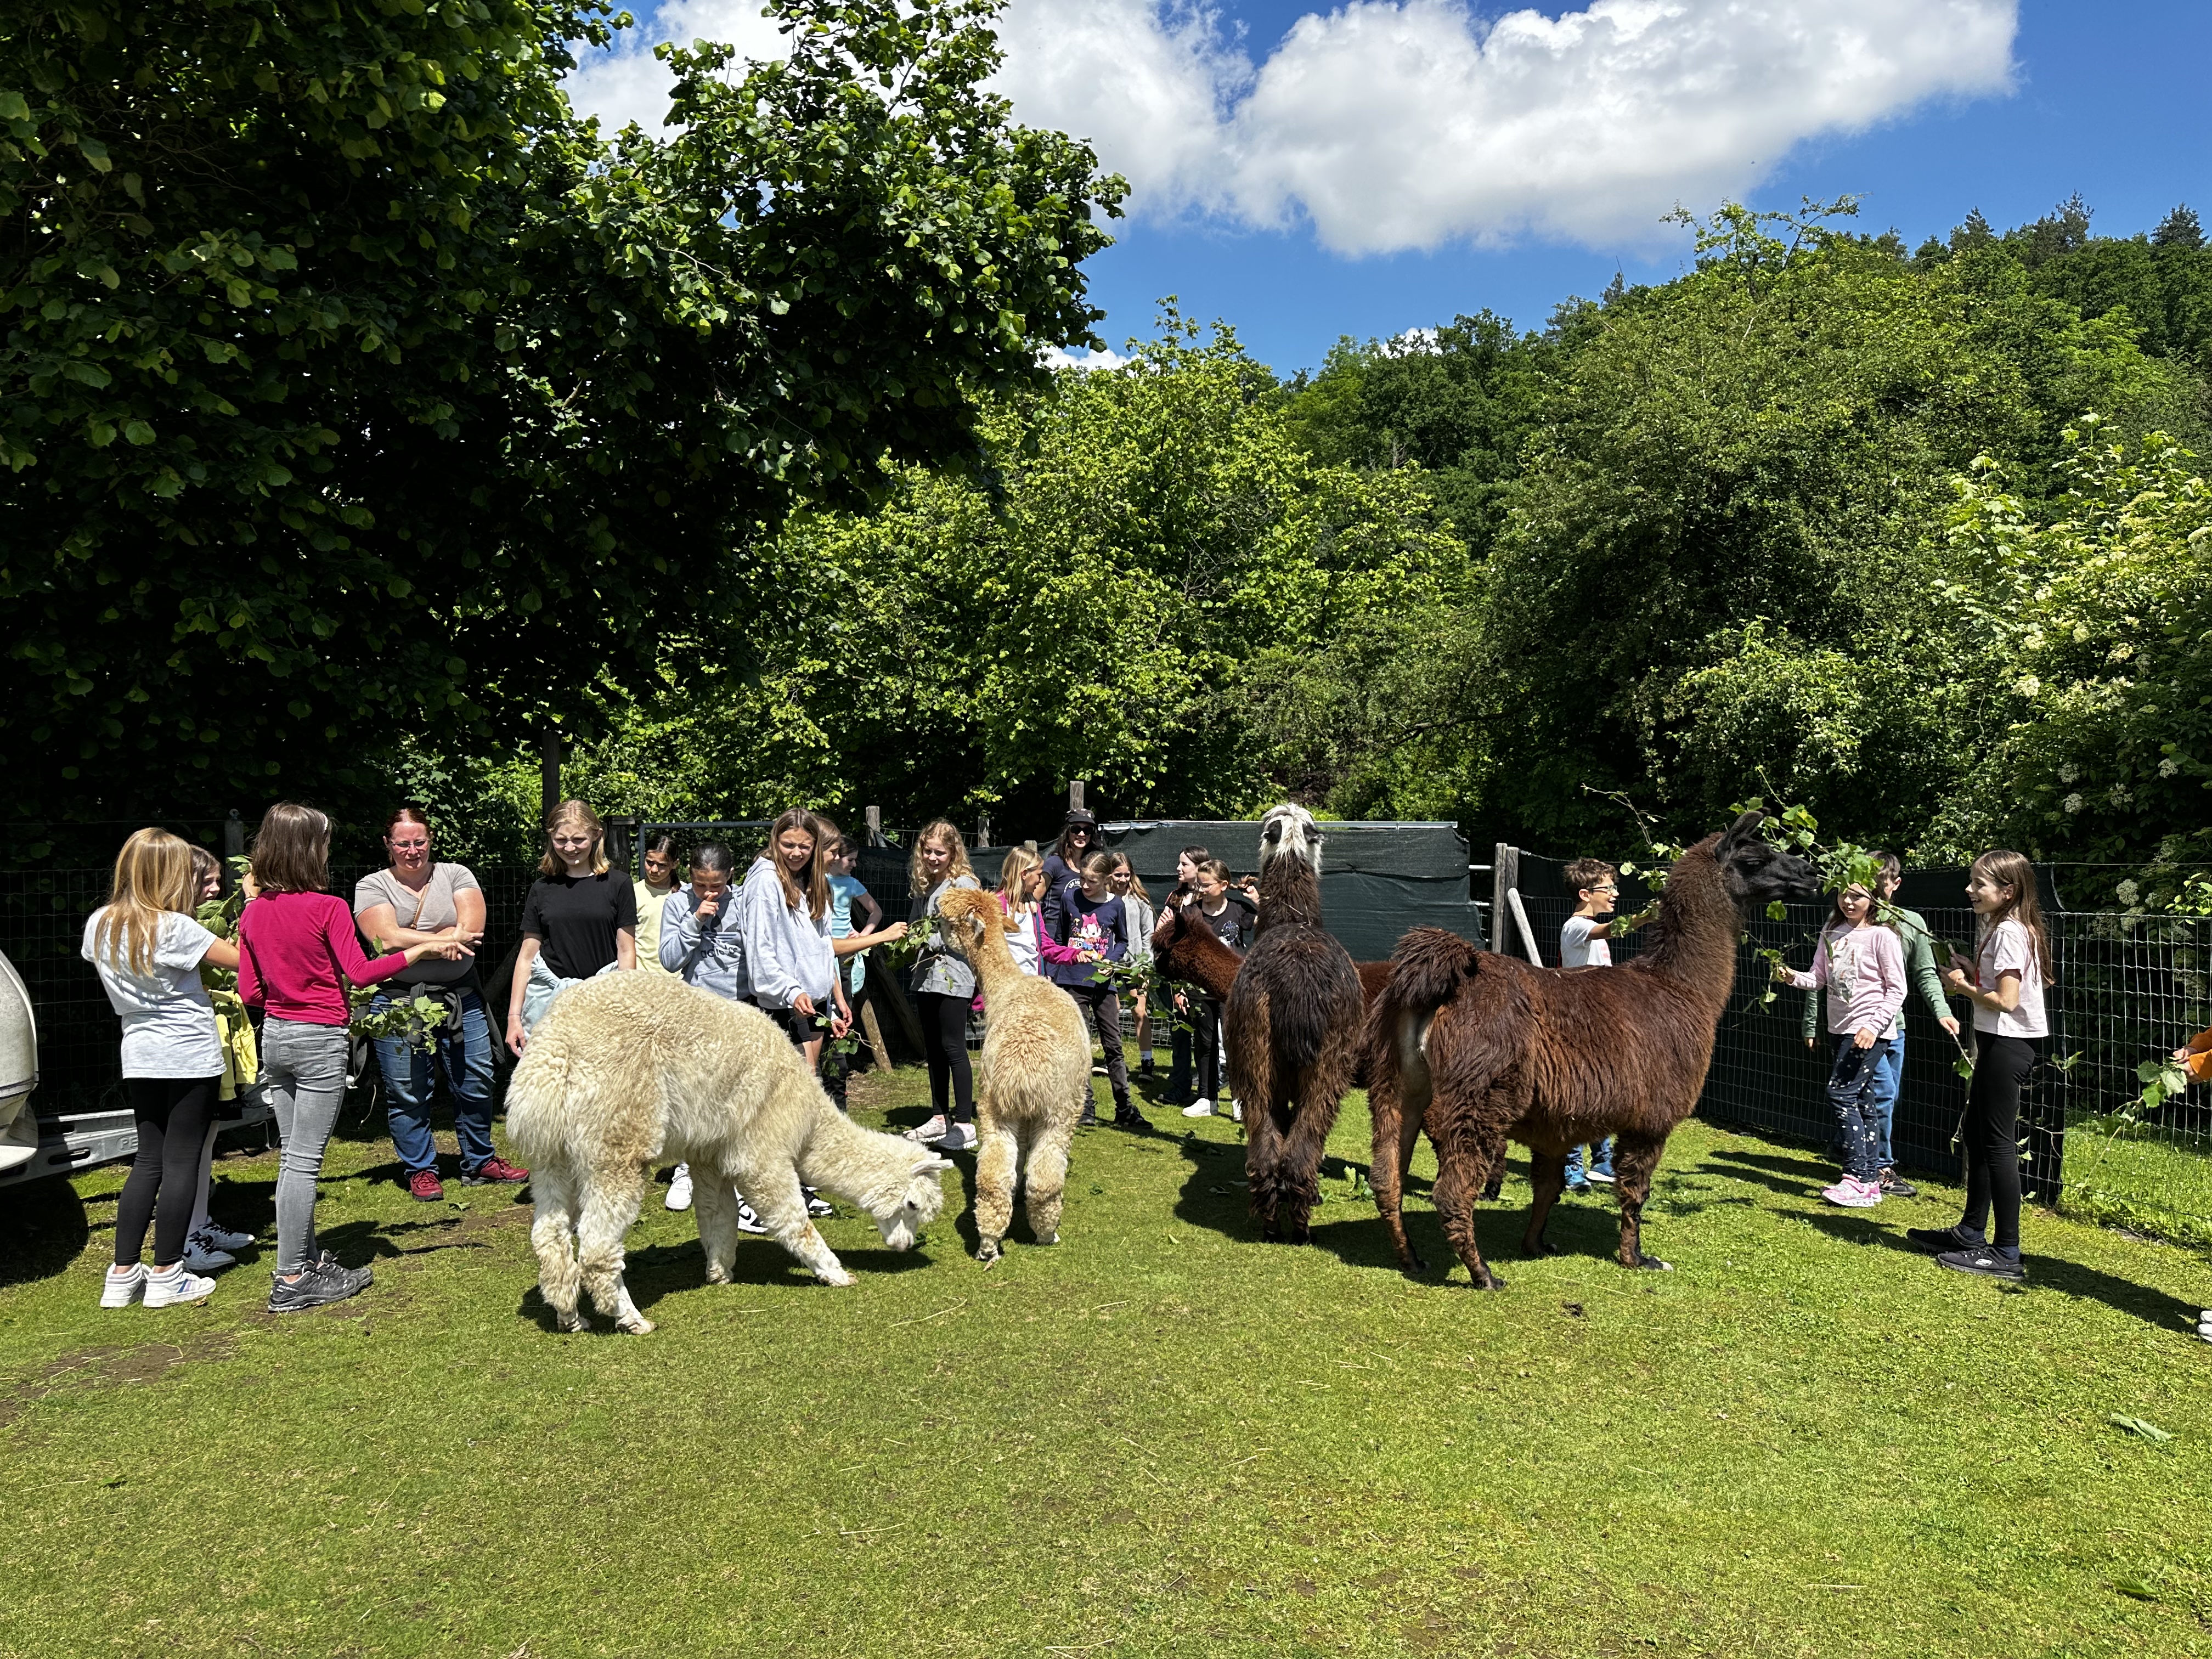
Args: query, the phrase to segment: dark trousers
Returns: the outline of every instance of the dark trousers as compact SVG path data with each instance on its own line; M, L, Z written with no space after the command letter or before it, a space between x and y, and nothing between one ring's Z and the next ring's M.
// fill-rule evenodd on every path
M1879 1039L1870 1048L1859 1048L1852 1034L1839 1035L1826 1091L1835 1115L1844 1174L1863 1182L1878 1182L1883 1165L1881 1156L1881 1100L1880 1095L1880 1075L1888 1056L1890 1039Z
M1192 1032L1180 1021L1197 1018L1195 1012L1177 1017L1170 1033L1170 1067L1167 1087L1167 1097L1171 1103L1188 1104L1191 1097L1193 1060Z
M915 996L930 1080L933 1113L963 1124L974 1122L973 1071L966 1045L966 1030L971 997L922 992Z
M1218 1102L1223 1086L1223 1054L1221 1037L1222 1004L1209 999L1195 998L1192 1005L1193 1031L1191 1040L1194 1047L1197 1097Z
M776 1007L757 1000L756 1005L781 1028L794 1045L803 1053L808 1043L818 1036L827 1035L814 1025L811 1017L800 1014L797 1010L788 1007Z
M2022 1088L2041 1051L2038 1040L1978 1031L1978 1050L1963 1129L1963 1141L1967 1169L1966 1201L1960 1230L1999 1247L2017 1249L2021 1188L2018 1146L2018 1119ZM1994 1210L1994 1237L1984 1232Z
M150 1219L155 1236L155 1265L164 1267L182 1259L196 1200L201 1154L221 1078L191 1079L133 1079L125 1080L137 1131L137 1153L118 1202L113 1261L119 1267L138 1264Z
M1131 1110L1125 1058L1121 1030L1121 1013L1118 994L1105 984L1064 987L1095 1024L1103 1052L1103 1060L1117 1115L1126 1115Z

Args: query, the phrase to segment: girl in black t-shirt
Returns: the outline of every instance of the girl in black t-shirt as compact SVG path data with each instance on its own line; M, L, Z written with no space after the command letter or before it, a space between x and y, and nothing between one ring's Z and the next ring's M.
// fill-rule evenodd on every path
M558 805L546 818L546 848L525 903L520 947L509 996L507 1042L519 1056L532 1029L562 988L611 969L635 969L636 908L634 887L625 873L611 871L605 849L605 828L589 805L573 798Z

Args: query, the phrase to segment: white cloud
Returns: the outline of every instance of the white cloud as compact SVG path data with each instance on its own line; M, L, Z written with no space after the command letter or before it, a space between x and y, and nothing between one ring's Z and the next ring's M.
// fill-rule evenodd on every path
M666 0L655 11L640 17L637 26L618 33L613 51L580 53L579 65L566 82L569 97L579 113L599 117L603 134L611 136L632 121L653 133L665 125L672 76L666 66L653 58L653 46L665 40L689 47L696 40L731 44L744 57L769 62L787 56L786 40L775 21L762 15L762 0Z
M1039 360L1044 367L1053 369L1070 368L1080 371L1112 370L1126 367L1131 359L1109 349L1092 351L1079 356L1058 346L1048 346L1040 355Z
M1863 130L1934 99L2008 90L2018 0L1600 0L1553 19L1529 9L1486 21L1462 0L1361 0L1302 18L1256 68L1217 12L1184 0L1012 0L999 27L1007 58L999 82L1024 121L1074 132L1132 181L1135 212L1276 227L1306 221L1326 246L1350 255L1537 235L1603 243L1648 240L1677 200L1698 209L1750 190L1804 139ZM626 48L580 69L571 89L581 107L654 122L665 107L665 73L648 56L652 40L730 39L760 56L780 53L780 39L748 0L670 0Z

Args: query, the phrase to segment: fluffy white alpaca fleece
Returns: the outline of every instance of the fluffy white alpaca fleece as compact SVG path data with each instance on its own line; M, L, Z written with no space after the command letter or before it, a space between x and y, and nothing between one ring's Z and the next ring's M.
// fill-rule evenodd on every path
M625 972L592 980L564 990L530 1039L507 1091L509 1138L531 1165L541 1291L567 1331L587 1328L578 1304L580 1286L626 1332L651 1331L623 1284L624 1233L636 1219L653 1164L665 1158L690 1163L708 1283L728 1283L738 1238L735 1188L750 1202L773 1237L825 1284L854 1284L807 1216L801 1182L836 1193L870 1212L890 1248L905 1250L942 1207L941 1171L951 1164L898 1138L860 1128L831 1104L799 1051L768 1015L661 975Z
M962 890L947 893L940 901L943 930L975 970L984 994L986 1028L977 1103L978 1147L975 1203L979 1259L987 1268L996 1261L1012 1216L1015 1183L1019 1175L1032 1233L1040 1245L1057 1243L1069 1148L1077 1120L1091 1097L1090 1037L1079 1008L1053 981L1021 973L1005 940L1008 927L995 894Z

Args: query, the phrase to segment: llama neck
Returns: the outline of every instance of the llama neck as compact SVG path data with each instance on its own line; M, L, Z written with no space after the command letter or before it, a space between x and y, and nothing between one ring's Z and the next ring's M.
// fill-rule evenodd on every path
M1319 927L1322 917L1318 873L1297 856L1285 854L1264 864L1261 872L1259 916L1256 931L1263 932L1272 926L1294 923Z
M995 927L986 927L981 940L971 949L965 939L961 940L963 953L975 974L988 1006L995 988L1023 976L1013 958L1004 932Z
M1651 927L1654 938L1641 957L1685 981L1717 1009L1723 1007L1733 988L1740 923L1723 883L1712 842L1694 847L1673 865Z
M1179 933L1161 959L1170 974L1191 979L1216 1000L1225 1000L1243 960L1202 921L1194 924L1186 916L1179 919Z

